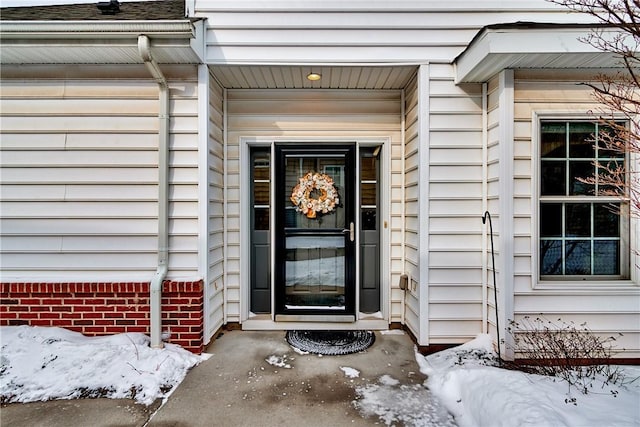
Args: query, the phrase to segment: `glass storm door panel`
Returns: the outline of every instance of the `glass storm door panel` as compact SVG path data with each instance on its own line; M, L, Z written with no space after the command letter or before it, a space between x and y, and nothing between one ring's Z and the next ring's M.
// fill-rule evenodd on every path
M331 316L355 315L355 241L354 208L355 166L354 161L355 145L322 145L311 148L289 145L278 145L276 149L276 243L276 304L277 314L307 316L322 315L329 320Z

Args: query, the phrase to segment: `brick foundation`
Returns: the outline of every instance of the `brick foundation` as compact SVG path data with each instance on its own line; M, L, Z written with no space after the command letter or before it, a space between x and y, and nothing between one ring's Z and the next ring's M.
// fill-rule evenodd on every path
M127 332L139 332L150 335L150 311L149 300L150 284L143 282L127 283L0 283L0 325L56 326L79 332L89 336L104 335ZM197 354L203 351L204 309L203 281L189 282L166 281L163 283L162 300L162 330L170 332L171 336L167 341L179 345Z

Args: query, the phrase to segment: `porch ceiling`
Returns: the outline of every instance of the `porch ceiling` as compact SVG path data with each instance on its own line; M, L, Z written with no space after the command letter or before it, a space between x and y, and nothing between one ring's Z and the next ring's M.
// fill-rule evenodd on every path
M223 87L230 89L301 89L310 88L333 89L400 89L404 88L415 72L417 67L413 65L384 66L257 66L212 66L212 71ZM322 78L318 81L310 81L305 77L312 72L321 74Z

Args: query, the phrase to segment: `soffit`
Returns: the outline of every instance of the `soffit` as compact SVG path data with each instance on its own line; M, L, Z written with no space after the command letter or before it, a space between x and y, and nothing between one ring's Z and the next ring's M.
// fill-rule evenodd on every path
M137 39L120 40L116 43L99 43L67 45L63 43L55 45L40 45L29 43L19 43L9 46L2 44L0 64L134 64L142 63L137 46ZM175 43L170 42L161 44L153 42L151 49L153 57L158 63L175 64L195 64L200 62L197 54L190 48L189 44Z
M478 34L462 54L457 57L454 62L456 69L456 83L485 82L504 69L596 69L600 68L609 69L616 66L615 54L603 52L580 40L588 35L592 28L580 25L568 26L533 24L511 24L503 26L487 27ZM617 33L611 29L600 29L605 37L612 37Z
M403 89L415 73L417 66L397 65L395 66L211 66L212 71L222 86L229 89L303 89L308 88L331 89ZM322 76L321 80L313 82L305 78L311 72L318 73Z

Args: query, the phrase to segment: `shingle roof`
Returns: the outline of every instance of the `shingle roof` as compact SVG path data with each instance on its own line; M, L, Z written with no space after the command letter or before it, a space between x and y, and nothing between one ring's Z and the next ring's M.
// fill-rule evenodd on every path
M106 2L110 0L96 0L96 3L47 6L13 7L0 8L0 21L47 21L51 20L56 21L64 20L69 21L98 20L185 20L185 0L166 0L127 2L119 2L120 12L113 15L103 15L97 6L98 2Z

